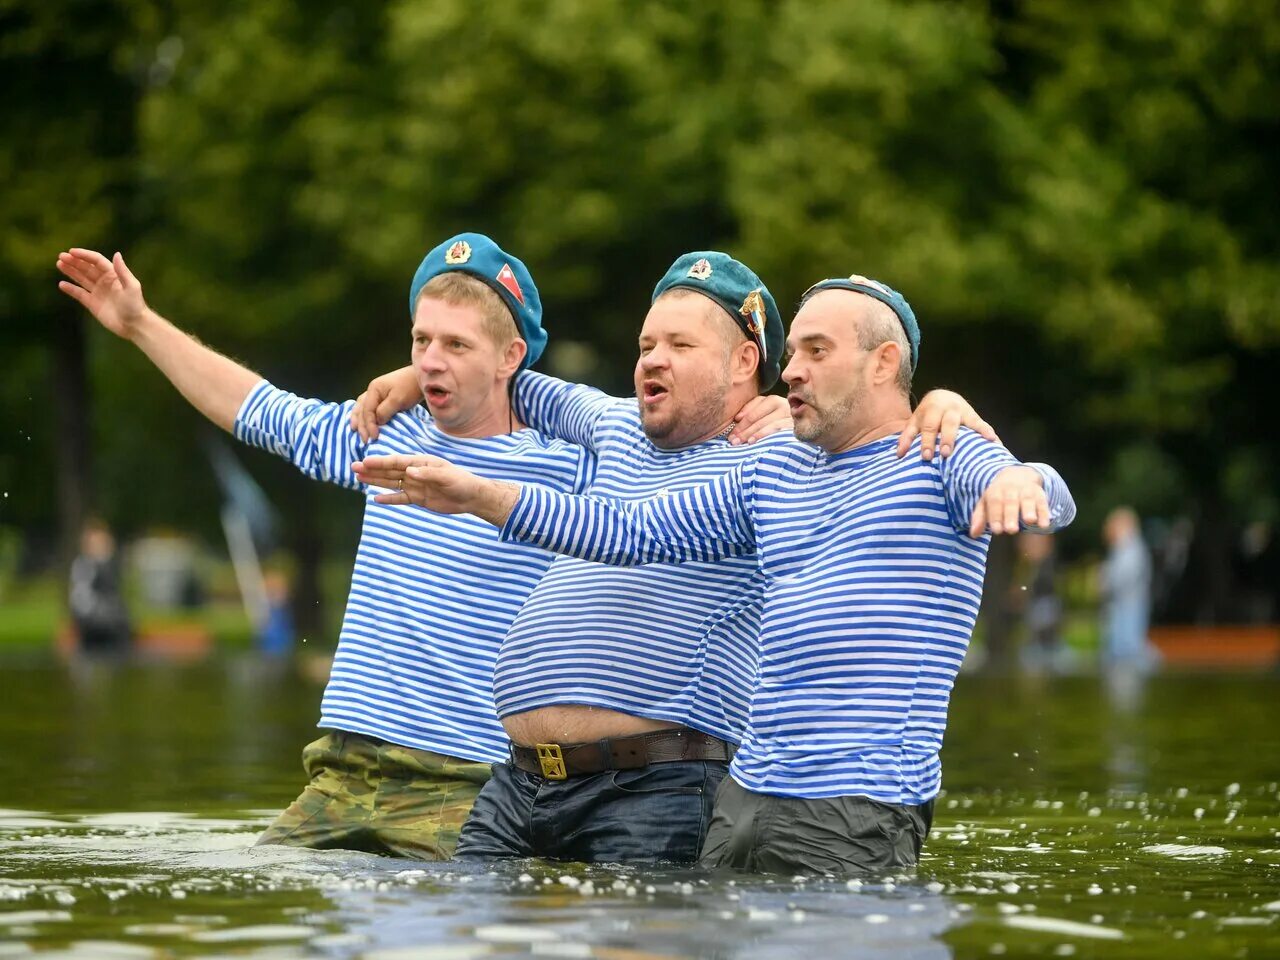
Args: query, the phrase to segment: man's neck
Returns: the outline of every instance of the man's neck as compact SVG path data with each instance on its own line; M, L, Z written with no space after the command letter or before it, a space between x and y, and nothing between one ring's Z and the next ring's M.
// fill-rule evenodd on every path
M729 416L704 432L692 438L681 438L675 442L666 437L662 441L652 440L653 444L660 449L669 450L683 449L698 446L711 440L727 436L733 428L733 414Z
M678 442L650 440L660 449L671 450L693 447L714 439L728 436L734 426L734 419L747 403L760 394L753 387L738 386L731 389L724 400L719 418L692 438L680 438Z

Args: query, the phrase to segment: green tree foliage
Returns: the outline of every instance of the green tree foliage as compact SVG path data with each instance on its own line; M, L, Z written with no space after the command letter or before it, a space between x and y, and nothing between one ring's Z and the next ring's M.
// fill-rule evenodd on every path
M47 330L75 315L53 292L55 251L71 243L126 247L154 305L180 323L291 389L341 399L405 355L405 286L423 251L458 229L484 230L524 257L539 280L555 344L584 343L589 378L625 391L638 327L653 283L677 253L706 246L728 249L756 267L785 305L819 277L858 272L891 282L914 302L925 332L918 386L953 385L972 397L1019 453L1062 462L1086 510L1076 542L1091 541L1099 513L1112 502L1157 492L1161 510L1232 518L1278 517L1275 448L1256 430L1280 344L1280 267L1275 229L1280 22L1246 0L1126 0L1089 11L1059 0L994 4L932 0L744 0L736 4L624 3L619 0L397 0L387 3L86 4L1 1L0 71L30 92L6 105L0 167L6 182L0 310L11 370L2 429L34 426L32 444L49 454L51 429L20 402L50 369ZM135 354L98 336L92 344L100 490L111 514L128 526L162 522L212 529L214 492L198 446L203 428ZM276 465L254 458L254 470L304 514L349 517ZM47 521L53 504L37 497L3 515L31 526ZM7 441L0 476L17 476Z
M0 523L52 529L61 513L65 547L90 503L90 423L84 390L86 321L55 288L51 265L65 243L107 244L128 233L130 187L137 155L133 120L137 101L136 49L152 20L150 7L140 2L123 11L106 2L51 2L39 4L0 0L0 87L6 94L0 117L0 184L0 353L5 359L0 385Z

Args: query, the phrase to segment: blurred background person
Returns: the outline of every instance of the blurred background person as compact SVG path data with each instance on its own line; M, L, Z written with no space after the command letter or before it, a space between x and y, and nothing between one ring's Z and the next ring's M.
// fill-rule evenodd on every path
M121 591L120 565L114 537L105 522L97 518L90 518L82 529L79 552L71 564L68 602L78 641L78 651L83 654L117 656L125 654L130 646L130 630L128 614Z
M1056 549L1053 535L1023 533L1018 538L1018 548L1023 568L1019 591L1023 621L1026 632L1026 645L1024 649L1024 664L1033 669L1060 671L1068 668L1068 652L1062 644L1062 603L1058 594Z
M1109 551L1100 571L1100 594L1102 602L1102 653L1104 665L1150 666L1155 659L1148 643L1148 629L1151 593L1151 561L1136 512L1128 506L1118 506L1107 515L1103 528L1103 537Z
M257 652L273 658L284 658L292 652L295 641L295 626L291 608L291 595L288 578L283 571L274 569L266 571L263 581L266 602L264 619L256 630L255 639Z

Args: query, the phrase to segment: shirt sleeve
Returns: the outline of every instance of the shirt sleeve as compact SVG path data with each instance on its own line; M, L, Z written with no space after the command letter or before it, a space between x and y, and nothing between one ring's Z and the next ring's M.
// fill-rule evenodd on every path
M942 459L940 469L949 515L955 529L961 532L968 531L973 512L982 496L1000 471L1011 466L1024 465L1004 447L966 429L961 431L951 456ZM1068 525L1075 519L1076 507L1068 487L1054 468L1045 464L1026 463L1042 477L1050 511L1050 525L1047 529L1038 527L1028 528L1036 532L1051 533Z
M249 393L236 417L233 432L239 440L289 460L306 476L352 489L363 489L362 484L351 469L351 463L364 458L366 445L349 425L349 417L354 401L338 404L303 398L279 389L264 380L258 383Z
M631 401L610 396L593 387L571 383L526 369L518 375L515 382L514 399L515 414L524 423L547 436L596 450L596 428L610 411Z
M526 543L582 559L620 566L636 566L655 563L713 562L727 557L749 555L755 551L755 527L752 517L752 494L743 464L717 479L681 492L644 501L630 502L566 495L539 486L525 486L501 533L502 540Z

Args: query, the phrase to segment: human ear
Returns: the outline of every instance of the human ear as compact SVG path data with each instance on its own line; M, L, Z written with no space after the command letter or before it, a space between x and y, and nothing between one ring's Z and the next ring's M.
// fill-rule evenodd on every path
M505 348L502 361L498 370L499 379L505 379L515 374L520 368L521 364L527 353L527 344L522 338L515 338Z
M873 372L873 382L877 384L896 379L902 359L902 352L898 344L892 341L886 341L877 348Z
M740 343L734 348L731 358L731 383L735 385L755 379L760 362L760 353L758 345L748 340Z

